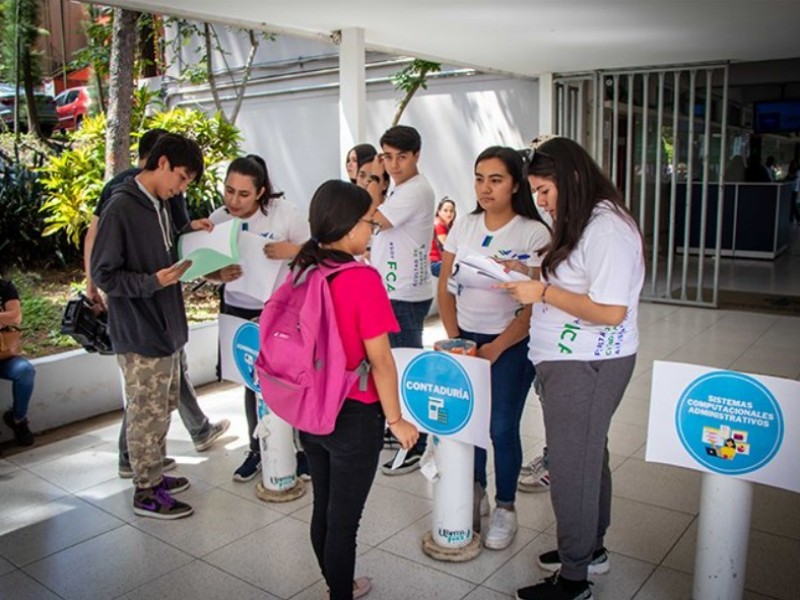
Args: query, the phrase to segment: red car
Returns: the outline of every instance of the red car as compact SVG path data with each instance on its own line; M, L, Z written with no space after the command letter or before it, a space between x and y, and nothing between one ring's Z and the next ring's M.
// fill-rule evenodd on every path
M59 122L58 128L63 131L76 129L80 128L84 115L88 114L91 101L87 87L78 87L65 90L58 95L55 99Z

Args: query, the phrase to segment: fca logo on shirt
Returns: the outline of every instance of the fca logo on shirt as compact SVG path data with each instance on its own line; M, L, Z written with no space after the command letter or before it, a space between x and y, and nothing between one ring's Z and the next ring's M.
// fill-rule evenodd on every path
M429 397L428 408L428 418L443 425L447 425L447 411L444 407L444 399L435 397Z

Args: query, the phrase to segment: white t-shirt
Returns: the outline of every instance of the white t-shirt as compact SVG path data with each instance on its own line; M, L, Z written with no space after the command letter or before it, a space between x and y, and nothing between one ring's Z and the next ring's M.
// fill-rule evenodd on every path
M444 250L455 255L470 253L506 260L517 259L531 266L539 266L542 257L537 253L550 243L550 233L542 223L517 215L501 228L491 232L485 225L485 212L458 217L445 241ZM463 330L475 333L498 334L505 330L522 306L502 290L468 287L459 283L457 272L454 279L457 284L456 308L458 325Z
M296 244L301 244L309 239L310 234L308 222L294 204L282 198L274 198L269 201L266 216L260 208L248 218L241 220L242 231L246 231L257 234L265 238L265 244L269 242L286 241ZM224 299L226 304L240 308L258 310L263 307L263 301L240 292L225 290ZM209 218L215 224L223 223L233 218L223 206L213 212ZM287 260L279 272L277 281L282 283L289 271ZM268 260L265 254L264 261ZM246 272L243 277L247 276Z
M378 210L392 225L391 229L380 231L372 240L370 261L380 272L390 299L413 302L428 300L433 297L429 259L429 252L433 231L433 219L435 207L435 195L426 178L420 173L403 183L390 189L385 202Z
M603 304L629 307L622 323L615 327L588 323L548 304L536 303L531 321L530 358L533 363L555 360L602 360L634 355L638 348L639 337L637 321L639 297L644 282L645 270L641 238L634 226L613 209L608 201L597 205L574 251L550 276L549 281L552 285L578 294L588 294L592 301Z

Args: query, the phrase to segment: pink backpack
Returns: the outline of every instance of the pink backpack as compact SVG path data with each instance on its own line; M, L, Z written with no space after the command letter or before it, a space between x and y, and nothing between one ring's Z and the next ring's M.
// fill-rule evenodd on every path
M300 273L292 272L266 303L259 322L260 349L255 365L262 396L269 409L297 429L313 434L326 435L333 431L337 417L347 395L356 381L360 379L359 389L366 390L369 363L364 359L356 371L348 371L328 282L332 276L351 268L373 268L358 262L352 261L332 267L320 266L311 267Z

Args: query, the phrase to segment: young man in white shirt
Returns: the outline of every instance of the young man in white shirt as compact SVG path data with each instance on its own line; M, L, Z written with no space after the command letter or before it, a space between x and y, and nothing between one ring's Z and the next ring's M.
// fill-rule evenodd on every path
M420 135L413 127L396 125L385 132L380 141L382 152L381 159L375 161L368 189L378 205L381 199L380 186L384 169L391 177L392 183L384 203L380 205L373 218L381 225L381 231L373 238L370 257L371 262L380 272L389 295L392 307L401 329L399 333L388 335L392 347L422 348L422 336L424 321L432 302L433 294L428 253L433 234L433 215L435 207L435 195L428 181L418 170L421 145ZM421 435L418 444L409 451L403 463L396 469L391 468L393 461L383 464L382 471L388 475L402 474L418 469L427 436Z

